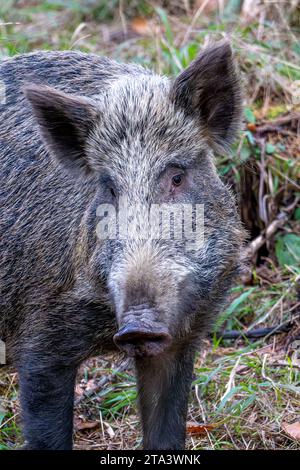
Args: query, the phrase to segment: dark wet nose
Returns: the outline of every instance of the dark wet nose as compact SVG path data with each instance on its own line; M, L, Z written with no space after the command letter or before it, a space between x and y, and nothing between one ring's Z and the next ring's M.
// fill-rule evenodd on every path
M134 357L146 357L155 356L163 352L171 343L171 335L163 328L151 328L143 326L137 323L129 323L129 324L120 329L114 336L114 341L118 348L129 356Z

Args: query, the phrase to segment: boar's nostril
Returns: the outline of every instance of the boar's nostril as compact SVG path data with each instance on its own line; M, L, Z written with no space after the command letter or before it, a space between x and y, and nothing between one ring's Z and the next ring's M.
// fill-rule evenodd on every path
M156 330L155 328L147 328L136 323L132 323L127 325L119 330L114 337L114 341L121 351L125 352L128 356L154 356L164 351L171 343L171 337L168 332L160 328Z
M130 329L126 328L115 335L115 341L120 343L125 342L136 342L146 340L159 341L164 339L166 335L165 333L151 332L152 331L134 330Z

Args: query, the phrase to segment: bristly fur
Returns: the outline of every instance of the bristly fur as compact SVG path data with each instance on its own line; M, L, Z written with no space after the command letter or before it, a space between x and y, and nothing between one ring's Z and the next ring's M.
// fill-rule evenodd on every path
M77 367L85 358L114 349L113 336L121 326L134 323L150 329L164 326L173 341L159 357L137 357L136 362L144 448L153 449L176 449L184 447L186 411L195 351L225 302L227 293L240 267L240 256L244 235L232 195L219 179L213 162L213 152L227 148L235 136L241 118L241 93L230 45L221 42L202 51L197 59L174 80L159 76L136 65L119 64L109 59L77 52L39 52L2 60L0 66L0 78L6 87L6 101L1 107L0 140L1 175L0 192L2 213L0 219L0 338L6 341L8 357L17 367L20 377L22 416L27 447L37 449L66 449L72 446L72 418L74 385ZM205 242L194 254L184 251L184 240L146 239L139 235L146 222L144 209L154 204L205 204ZM126 197L133 219L131 230L136 236L117 240L101 240L96 236L98 206L109 204L118 212L120 197ZM180 171L185 182L178 190L171 185L172 177Z

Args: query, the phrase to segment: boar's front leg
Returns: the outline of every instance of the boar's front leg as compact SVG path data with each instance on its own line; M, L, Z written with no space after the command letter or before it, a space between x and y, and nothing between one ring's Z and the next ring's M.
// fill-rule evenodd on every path
M168 450L175 449L184 449L185 445L186 429L186 419L189 393L192 379L194 360L195 355L194 348L185 345L181 350L163 354L165 355L149 358L137 358L136 364L140 410L142 419L143 433L143 449L164 449Z
M59 366L49 365L49 354L51 357L51 351L48 351L48 357L28 357L28 362L18 367L20 388L20 396L25 439L26 439L25 449L30 449L63 450L72 448L73 413L74 391L76 373L76 369L72 368L66 368Z

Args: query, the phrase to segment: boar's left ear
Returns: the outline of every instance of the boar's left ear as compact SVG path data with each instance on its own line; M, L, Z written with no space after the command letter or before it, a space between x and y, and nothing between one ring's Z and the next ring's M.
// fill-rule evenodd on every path
M33 112L39 126L42 138L49 152L65 167L76 175L89 173L93 170L89 166L85 152L85 144L87 137L95 122L97 115L97 111L90 99L67 94L46 86L41 86L31 85L24 87L24 92L32 107Z
M179 107L180 107L188 114L192 115L198 119L200 124L209 143L216 152L221 152L228 151L230 146L236 135L241 123L242 97L241 87L230 44L226 40L213 44L204 49L198 56L175 80L172 86L171 93L171 97Z

